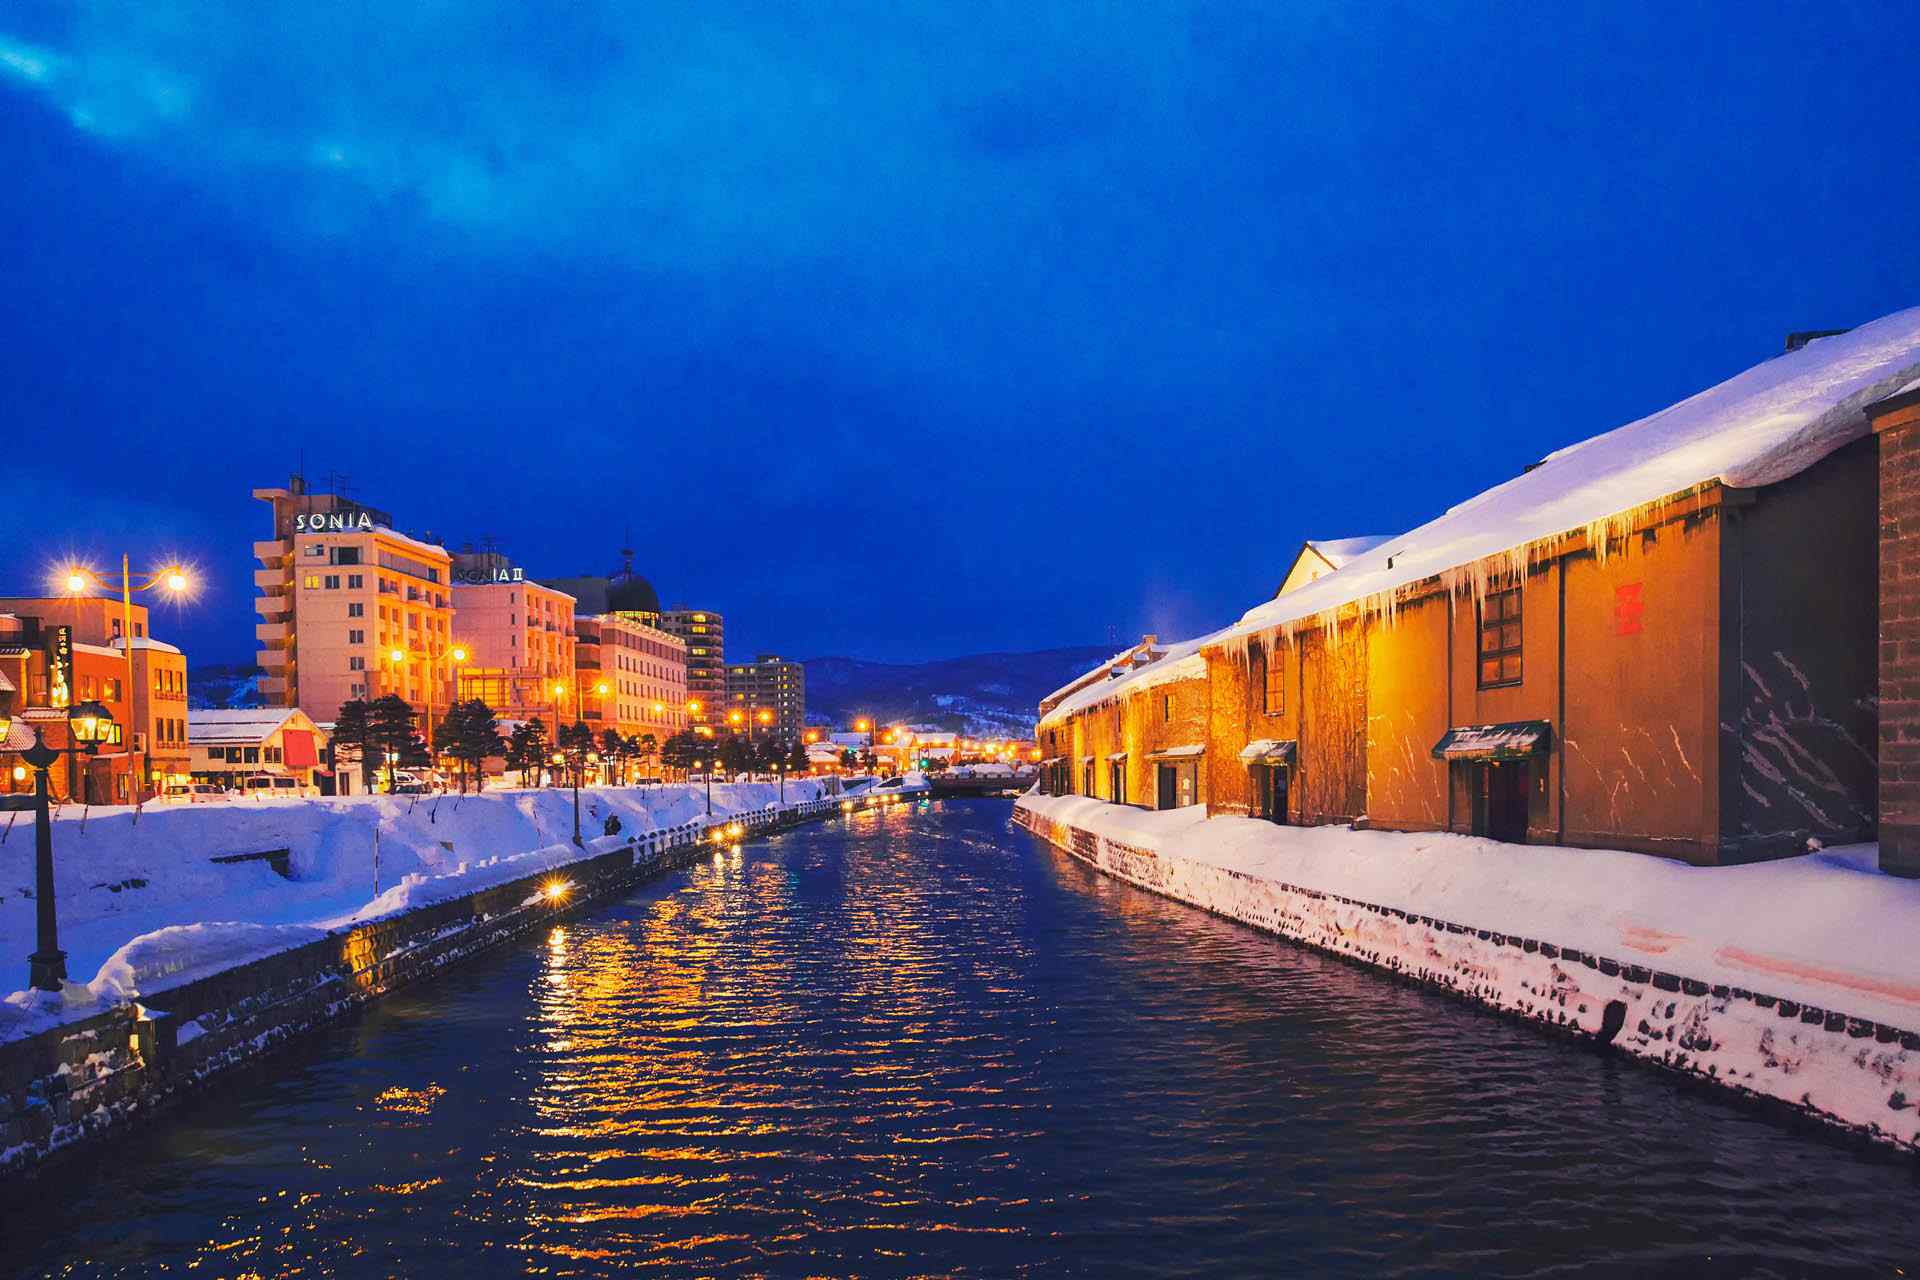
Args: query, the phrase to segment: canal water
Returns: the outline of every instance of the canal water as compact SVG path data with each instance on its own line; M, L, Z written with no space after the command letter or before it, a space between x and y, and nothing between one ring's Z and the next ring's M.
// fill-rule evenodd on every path
M707 861L440 981L396 995L364 1017L235 1080L114 1152L0 1204L0 1273L81 1275L308 1276L663 1275L1896 1275L1920 1271L1920 1187L1912 1164L1792 1128L1672 1079L1109 881L1009 827L1006 801L960 801L851 817Z

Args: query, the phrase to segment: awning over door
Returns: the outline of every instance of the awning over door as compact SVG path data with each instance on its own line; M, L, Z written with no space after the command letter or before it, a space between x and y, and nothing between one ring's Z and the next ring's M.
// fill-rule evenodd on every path
M1240 761L1247 764L1261 764L1273 766L1291 766L1294 762L1297 740L1283 740L1263 739L1251 742L1237 755Z
M1155 761L1172 761L1194 759L1204 754L1205 750L1204 744L1192 744L1167 748L1149 753L1147 759Z
M1436 743L1431 754L1435 759L1456 760L1521 760L1548 749L1551 739L1551 723L1541 720L1452 728Z
M1108 762L1124 761L1128 757L1128 752L1124 751L1119 751L1105 756Z

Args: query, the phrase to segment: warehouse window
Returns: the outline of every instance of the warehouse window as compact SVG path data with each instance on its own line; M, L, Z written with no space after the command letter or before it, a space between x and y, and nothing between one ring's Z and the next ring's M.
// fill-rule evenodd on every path
M1522 628L1521 589L1516 587L1488 594L1481 607L1479 630L1479 687L1486 688L1520 684L1522 679Z
M1277 650L1265 660L1264 683L1264 710L1267 715L1283 715L1285 699L1285 668L1283 655Z

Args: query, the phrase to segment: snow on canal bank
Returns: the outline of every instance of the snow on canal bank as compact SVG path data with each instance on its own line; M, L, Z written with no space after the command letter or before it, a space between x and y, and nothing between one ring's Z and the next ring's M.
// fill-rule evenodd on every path
M1702 868L1638 853L1511 844L1455 834L1357 831L1345 825L1289 828L1253 818L1205 817L1203 806L1152 812L1084 798L1029 795L1020 801L1022 808L1135 847L1268 881L1339 895L1485 930L1543 940L1730 986L1759 988L1776 995L1920 1030L1920 882L1879 874L1875 846L1854 846L1745 866Z
M300 945L333 927L468 893L611 847L630 836L704 820L707 799L701 786L584 789L580 796L584 851L572 845L573 793L564 789L500 789L478 794L243 801L209 805L61 810L53 834L59 932L72 986L66 999L18 993L0 1005L0 1041L27 1034L93 1004L125 999L161 974L177 980ZM30 813L0 826L0 965L15 963L14 981L24 984L27 954L35 948L34 837ZM775 804L781 794L774 783L740 783L713 787L713 812L726 816ZM785 786L788 804L814 799L821 784L796 779ZM609 815L622 824L618 841L601 837ZM374 890L376 832L380 894Z
M1739 867L1701 868L1635 853L1508 844L1450 834L1366 831L1345 826L1283 827L1256 819L1206 816L1200 807L1152 813L1084 797L1027 795L1016 805L1016 822L1107 874L1275 934L1438 987L1499 1010L1593 1037L1627 1053L1749 1096L1766 1098L1877 1140L1920 1150L1920 884L1879 873L1876 846L1864 845Z

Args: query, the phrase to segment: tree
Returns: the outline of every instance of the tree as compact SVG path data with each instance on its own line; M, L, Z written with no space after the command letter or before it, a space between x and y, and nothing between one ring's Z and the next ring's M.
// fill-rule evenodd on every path
M856 752L851 747L842 749L840 756L840 763L843 768L850 771L856 767L858 760Z
M660 751L664 766L681 770L683 774L691 768L696 760L701 759L707 754L703 740L689 730L684 730L671 736Z
M654 761L660 754L660 749L658 741L652 733L646 733L641 735L633 745L637 756L644 762ZM655 771L648 769L649 774Z
M809 754L804 743L797 739L789 740L785 763L788 773L803 775L809 771L811 764Z
M592 729L583 722L577 721L561 728L557 745L565 755L576 782L584 780L582 774L586 756L595 751L596 743Z
M631 743L617 729L607 728L600 736L600 752L603 758L611 763L614 767L616 783L623 786L625 782L625 764L632 754Z
M721 744L719 754L723 769L730 777L750 770L756 762L757 753L753 744L742 735L729 735Z
M519 772L521 785L538 785L539 771L547 764L548 744L544 722L536 719L520 723L512 732L507 749L507 763ZM531 774L534 781L528 781Z
M491 708L481 700L469 700L454 704L436 728L436 748L442 753L454 757L460 764L460 790L466 792L469 773L474 778L477 790L483 777L484 760L502 753L503 748L497 720Z
M336 771L340 760L342 748L351 748L358 761L363 788L371 790L375 763L368 703L363 699L354 699L342 704L336 719L331 739L335 752Z
M413 708L405 699L396 694L387 694L371 703L367 712L369 744L381 752L388 763L388 791L394 788L397 764L403 757L418 754L424 757L424 749L415 730Z

